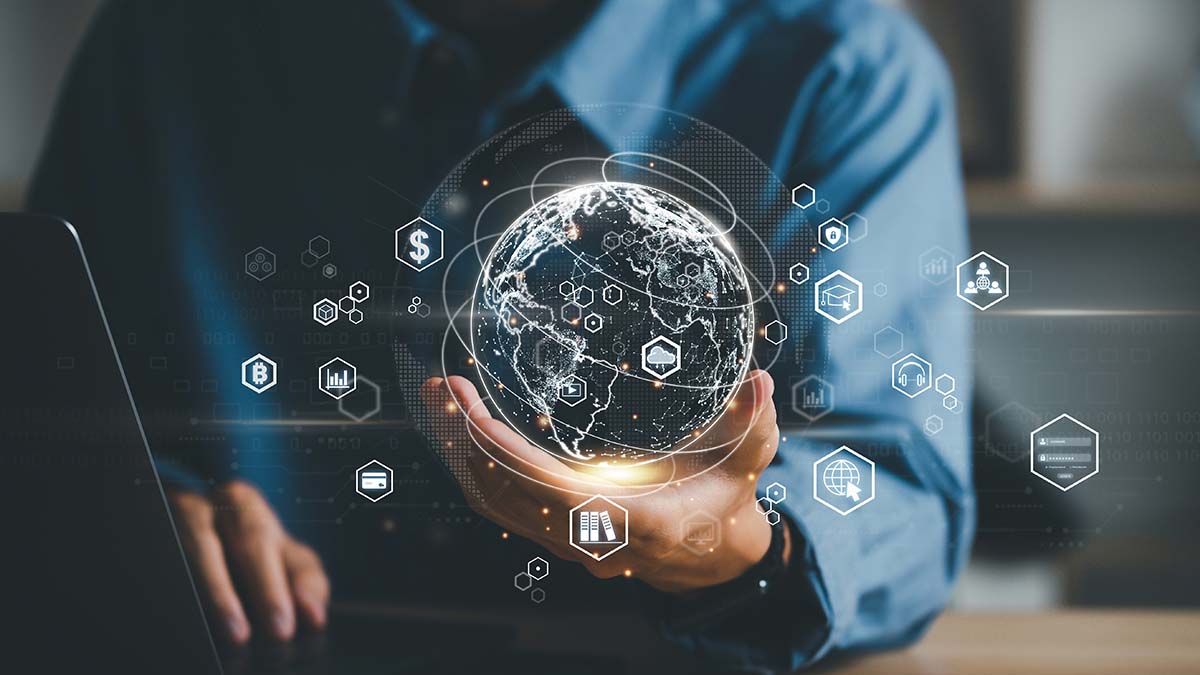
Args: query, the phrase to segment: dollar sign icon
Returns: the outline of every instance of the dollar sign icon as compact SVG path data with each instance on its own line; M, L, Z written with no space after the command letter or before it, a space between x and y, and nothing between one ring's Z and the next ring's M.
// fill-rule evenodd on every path
M409 236L409 242L413 248L408 253L410 258L419 265L424 263L430 254L430 248L425 242L428 238L429 234L422 229L418 229Z
M268 377L266 364L261 362L255 362L252 366L252 382L256 385L260 386L266 383Z

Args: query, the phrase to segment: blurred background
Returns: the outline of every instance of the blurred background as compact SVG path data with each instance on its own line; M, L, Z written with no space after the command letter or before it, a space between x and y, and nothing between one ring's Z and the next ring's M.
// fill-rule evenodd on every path
M978 387L973 417L980 528L971 565L957 590L955 606L969 610L1033 610L1064 606L1200 606L1200 583L1192 573L1200 548L1200 346L1200 285L1195 264L1200 246L1200 3L1193 0L1017 0L965 3L954 0L891 2L909 11L926 27L945 55L956 81L973 250L994 253L1011 265L1011 298L984 314L976 314L974 356ZM37 158L61 79L99 0L0 0L0 210L18 210ZM1028 433L1065 411L1101 433L1101 474L1063 493L1029 474Z

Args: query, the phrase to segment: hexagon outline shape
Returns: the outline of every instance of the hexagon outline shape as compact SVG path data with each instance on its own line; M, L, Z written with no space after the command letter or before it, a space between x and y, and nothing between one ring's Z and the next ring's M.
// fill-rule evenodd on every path
M875 463L848 446L843 445L813 462L813 496L815 500L844 517L875 499ZM860 501L847 510L843 510L820 497L818 489L819 482L818 477L819 472L818 467L827 460L844 452L848 452L869 465L871 471L870 494L867 498Z
M1015 453L1015 457L1011 459L1007 455L996 448L992 441L993 418L998 417L1010 409L1015 409L1018 414L1029 417L1037 423L1044 417L1031 410L1019 402L1014 400L1006 403L988 413L984 418L983 440L985 451L1014 465L1020 461L1019 452ZM1003 427L1001 423L997 423L996 427Z
M318 370L318 386L319 390L331 397L338 400L351 393L357 389L357 374L356 367L339 357L335 357L320 366ZM338 394L334 394L326 388L323 381L322 372L329 366L336 362L340 362L350 369L351 373L352 385L345 391Z
M779 320L774 320L764 327L764 339L774 345L778 345L787 340L788 334L788 326ZM777 326L782 329L782 336L777 340L771 339L772 327L777 325Z
M591 333L596 333L603 329L603 317L595 312L592 312L583 319L584 328Z
M323 298L313 305L313 319L322 326L327 326L337 321L339 314L339 305L330 298ZM320 307L332 307L333 311L332 317L326 321L319 318L319 313Z
M789 268L789 279L798 285L802 285L810 279L810 270L807 265L797 262ZM796 279L796 272L797 268L803 269L803 277L800 281Z
M241 380L242 384L256 393L260 394L273 387L277 384L277 374L278 366L273 360L258 352L257 354L243 361L241 365ZM266 384L260 387L254 385L248 381L246 367L256 360L261 360L270 365L271 371L270 381Z
M892 373L891 380L892 388L911 399L929 390L933 385L933 379L931 376L933 369L930 362L912 352L892 363ZM901 387L898 383L900 376L898 370L906 365L911 364L914 360L925 367L924 383L918 385L918 389L915 392L911 393Z
M587 381L581 378L577 375L572 375L567 381L575 381L582 385L583 392L579 399L573 402L561 396L561 384L558 392L560 392L556 399L571 407L575 407L585 400L588 396L588 390Z
M952 277L949 273L948 269L949 263L954 257L950 253L940 246L935 245L923 252L918 257L918 274L923 280L932 285L936 286L940 286L950 281ZM923 259L928 255L939 251L944 257L947 262L947 272L939 282L926 275Z
M1096 430L1081 422L1067 413L1064 413L1034 430L1030 434L1030 471L1036 476L1065 492L1099 473L1100 467L1100 445L1099 434ZM1091 434L1095 440L1096 465L1093 471L1064 487L1046 477L1037 471L1034 464L1035 444L1035 435L1064 418Z
M944 428L944 419L936 414L931 414L925 420L923 428L925 433L930 437L935 436L941 432Z
M818 228L817 238L820 245L830 251L838 251L849 243L849 227L839 218L833 217L822 223ZM828 243L825 234L826 229L831 226L831 223L836 224L841 232L836 243Z
M954 392L956 387L956 383L955 378L947 373L943 373L934 380L935 390L938 393L944 395L948 395ZM949 388L944 391L942 390L941 385L943 380L949 380Z
M537 556L527 562L526 572L532 579L540 581L549 575L550 565L549 567L549 562L540 556ZM537 560L541 562L544 570L544 572L539 576L533 572L534 564Z
M356 470L354 479L355 485L355 491L361 496L372 502L377 502L391 494L394 489L394 474L392 469L378 460L373 459ZM363 471L372 465L376 465L385 471L388 476L388 484L387 491L376 496L372 496L364 493L361 488L361 480L360 476Z
M571 509L569 513L569 542L571 546L583 552L598 562L628 546L629 511L605 496L597 494ZM624 533L621 539L621 543L600 555L585 548L576 542L575 521L575 512L600 499L625 515L622 520Z
M828 414L835 408L835 389L832 384L826 381L821 377L814 374L811 374L792 385L792 410L810 422L814 422ZM814 379L821 383L822 387L828 391L829 395L829 402L826 408L816 415L811 415L796 405L796 397L797 389L809 381Z
M898 353L903 350L904 342L904 334L890 324L889 324L874 333L873 340L873 348L875 352L884 358L892 358ZM888 331L894 333L899 337L900 343L898 348L890 353L886 354L881 351L879 347L879 336Z
M514 575L513 582L515 589L522 591L527 591L533 586L533 578L526 572L519 572Z
M1005 299L1009 296L1009 266L1005 263L985 251L981 251L959 264L956 268L956 293L957 297L979 310L984 311ZM1001 294L993 298L985 304L980 304L973 299L964 296L963 287L963 273L964 266L970 267L979 257L985 257L990 261L999 265L1003 270L1003 286Z
M702 509L690 514L680 521L680 541L682 546L690 552L698 556L707 555L720 546L722 539L721 521ZM713 525L713 542L706 547L697 546L690 541L688 535L690 531L689 525L703 522Z
M277 270L277 259L273 251L262 246L258 246L253 249L244 255L244 273L257 281L261 282L274 275ZM249 265L252 256L260 252L264 254L264 257L269 259L271 268L270 272L260 275L249 270Z
M862 286L860 281L838 269L823 278L815 284L814 301L814 309L819 314L839 325L862 312L863 307ZM855 286L856 300L856 308L843 317L837 318L825 311L820 304L821 286L835 277L840 277Z
M868 219L857 212L851 212L842 217L842 221L846 224L848 229L847 236L850 242L853 243L863 240L869 233L869 224ZM857 237L852 236L853 229L850 225L850 221L861 221L863 225L861 235Z
M348 297L352 298L356 303L360 303L370 298L370 289L369 285L359 280L351 284L348 289ZM355 291L356 287L364 290L361 298L357 297Z
M814 204L816 200L816 192L814 188L805 183L801 183L792 189L791 194L792 203L802 209L806 209ZM797 192L802 190L806 191L808 196L806 203L802 203L797 197Z
M310 238L306 248L318 261L329 254L331 250L331 244L329 240L321 234ZM318 253L313 247L314 243L320 241L324 241L324 253Z
M682 353L681 346L668 338L664 336L659 335L642 345L641 352L641 366L644 371L649 373L658 379L663 380L681 369ZM671 347L676 357L674 366L661 374L649 367L647 361L648 349L661 342L664 342Z
M355 380L356 388L359 382L363 383L374 390L374 394L375 402L372 409L360 416L353 413L345 409L343 399L339 397L337 405L339 412L355 422L360 423L372 417L380 412L382 408L381 399L381 388L375 383L364 376L356 376Z
M624 297L624 293L622 288L615 284L607 284L602 290L602 298L605 303L615 306L623 301ZM609 291L615 291L612 293ZM610 299L610 295L613 299Z
M765 492L766 497L773 505L778 504L786 500L786 487L777 481L776 481L766 487ZM772 491L777 488L782 495L777 499L773 499L771 496Z
M444 255L444 230L419 216L394 231L394 251L396 259L418 272L422 271L441 261ZM436 231L436 246L431 245L431 254L423 263L415 264L401 255L402 232L415 225L421 225L426 226Z

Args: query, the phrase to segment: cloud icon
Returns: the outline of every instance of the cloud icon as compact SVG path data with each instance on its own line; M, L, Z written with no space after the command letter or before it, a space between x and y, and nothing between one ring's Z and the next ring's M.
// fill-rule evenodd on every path
M651 365L675 365L677 356L660 345L654 345L647 354L646 358L646 362Z

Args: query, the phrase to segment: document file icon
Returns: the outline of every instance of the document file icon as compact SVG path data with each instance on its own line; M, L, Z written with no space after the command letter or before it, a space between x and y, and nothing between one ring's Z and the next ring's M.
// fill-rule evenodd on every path
M386 472L377 472L371 471L361 473L360 478L360 488L363 490L387 490L388 476Z

